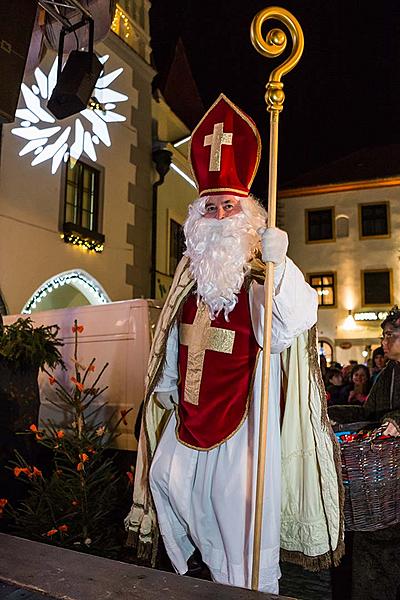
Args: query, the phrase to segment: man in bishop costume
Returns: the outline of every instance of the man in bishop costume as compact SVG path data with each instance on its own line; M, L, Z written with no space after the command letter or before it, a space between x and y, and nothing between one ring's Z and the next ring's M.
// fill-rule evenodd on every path
M126 520L130 541L138 546L138 554L155 557L159 530L176 573L186 574L189 560L197 547L215 582L250 588L251 579L263 343L265 262L274 262L274 284L265 485L261 542L259 591L278 593L279 557L317 570L337 563L343 551L342 499L338 448L327 419L325 393L318 366L315 327L317 316L317 294L305 281L301 272L287 255L287 234L278 228L266 228L266 210L248 193L259 163L261 145L258 132L252 120L222 94L195 128L191 140L190 157L200 196L190 207L184 227L187 248L177 270L154 335L149 364L132 508Z

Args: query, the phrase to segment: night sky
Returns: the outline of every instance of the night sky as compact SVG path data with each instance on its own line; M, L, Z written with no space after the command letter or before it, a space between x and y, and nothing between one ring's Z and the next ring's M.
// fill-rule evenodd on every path
M397 0L385 0L380 3L349 0L286 0L279 5L292 12L299 21L305 35L305 49L300 62L283 80L286 98L280 120L279 183L284 184L309 171L359 149L400 142L400 10ZM161 72L167 67L178 36L182 38L195 80L206 109L222 91L255 120L264 142L263 160L252 190L258 195L265 195L267 175L268 120L264 100L264 88L270 72L283 58L272 60L260 56L250 42L249 29L254 14L269 5L263 0L153 0L150 13L153 53L156 68Z

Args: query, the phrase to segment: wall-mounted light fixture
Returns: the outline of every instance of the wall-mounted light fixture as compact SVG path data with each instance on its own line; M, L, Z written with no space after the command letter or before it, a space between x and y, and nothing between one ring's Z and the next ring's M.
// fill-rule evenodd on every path
M345 319L342 326L342 329L348 331L358 329L358 326L356 322L352 313L352 310L348 309L348 315Z

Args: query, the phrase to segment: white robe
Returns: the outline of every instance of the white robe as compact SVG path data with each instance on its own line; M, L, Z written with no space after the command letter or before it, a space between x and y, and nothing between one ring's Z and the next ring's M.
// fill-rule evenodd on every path
M187 561L197 546L215 581L240 587L251 588L251 578L260 399L262 370L262 351L259 357L248 416L236 434L216 448L208 451L193 450L178 442L175 434L176 418L172 415L159 443L150 468L150 484L160 528L168 555L176 571L180 574L187 572ZM281 478L280 445L280 353L291 345L295 337L315 324L317 316L317 294L305 281L299 269L287 258L283 269L276 269L273 309L266 469L259 583L259 591L278 594L280 538ZM178 329L175 325L168 338L166 362L162 377L154 391L176 391L178 376ZM259 346L263 345L264 287L254 282L249 291L250 310L254 333Z

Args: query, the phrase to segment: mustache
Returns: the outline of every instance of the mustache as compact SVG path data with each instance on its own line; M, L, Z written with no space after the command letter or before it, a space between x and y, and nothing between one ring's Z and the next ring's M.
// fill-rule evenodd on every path
M193 238L203 237L207 233L207 242L209 243L218 242L220 238L229 239L227 238L238 239L245 232L249 232L254 231L254 228L249 224L245 214L242 213L237 215L223 219L210 218L210 219L201 218L197 220L187 232L192 240L189 241L194 242Z

